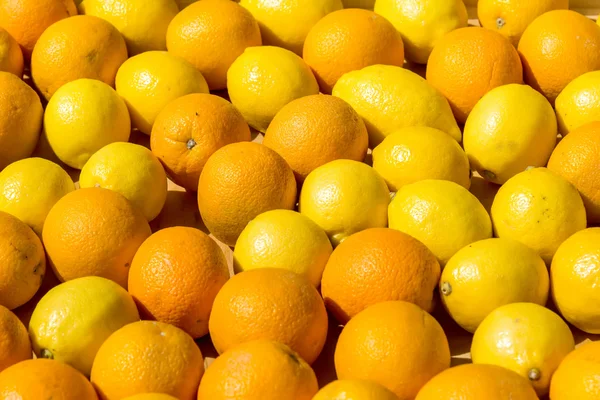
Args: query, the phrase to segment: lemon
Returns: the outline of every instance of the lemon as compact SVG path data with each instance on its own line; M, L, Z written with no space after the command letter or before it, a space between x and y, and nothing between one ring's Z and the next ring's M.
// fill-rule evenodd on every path
M528 85L511 84L498 87L487 93L475 106L467 119L463 135L463 144L473 169L477 170L485 179L498 184L502 184L515 175L530 166L541 167L546 165L557 142L557 124L553 108L544 96Z
M490 218L484 207L468 190L454 182L441 180L425 180L403 186L396 194L389 206L389 227L406 233L421 241L435 254L443 267L451 257L462 248L476 241L492 237L492 228Z
M500 187L500 185L495 184L488 181L483 178L476 173L471 177L471 184L469 189L472 194L477 198L484 207L489 215L491 212L491 208L494 199Z
M75 279L58 285L41 298L32 314L29 326L29 331L34 351L38 357L49 358L69 364L85 375L89 377L94 358L100 346L113 332L126 325L140 319L134 300L119 284L104 278L92 276Z
M470 185L470 168L468 158L459 144L448 135L440 130L428 127L409 127L400 130L386 137L373 151L373 166L387 182L390 191L396 191L404 185L422 180L431 179L447 180L455 182L468 189Z
M564 136L573 130L590 122L596 121L600 120L600 71L592 71L584 74L576 78L569 83L558 96L555 103L556 113L558 120L559 131Z
M373 148L383 141L386 136L404 127L419 126L428 126L445 132L458 142L461 142L461 133L447 100L423 78L408 70L395 66L373 65L360 70L347 73L340 78L334 87L332 94L343 99L353 107L365 121L370 137L370 147Z
M81 188L100 187L116 191L125 197L144 214L148 221L153 220L161 211L165 203L167 195L167 176L161 163L151 151L143 146L131 143L114 143L106 146L94 154L82 168L79 183Z
M264 133L277 112L291 101L301 97L319 93L319 86L310 68L301 58L292 52L278 47L264 46L260 47L249 47L236 59L227 72L227 86L230 100L238 109L252 128Z
M505 183L499 190L493 202L491 212L496 237L515 239L537 251L547 264L551 262L553 255L563 241L576 232L586 228L586 212L581 197L575 188L563 178L545 168L533 168L516 175Z
M332 247L327 235L324 230L306 216L292 210L272 210L261 214L251 221L241 233L235 245L234 252L234 269L236 273L249 270L266 267L287 269L307 277L314 286L319 286L324 268L332 251Z
M125 101L131 115L133 126L149 136L156 117L168 103L182 96L193 93L208 93L209 89L206 81L200 72L191 64L183 59L163 51L151 51L140 54L129 59L121 65L116 76L116 91Z
M73 168L80 169L95 152L106 145L115 142L128 141L131 129L130 117L125 103L110 86L100 81L91 79L80 79L65 84L57 90L48 103L44 116L44 134L52 150L61 161Z
M545 305L548 297L549 287L549 277L545 263L535 251L515 240L494 238L475 242L458 251L448 262L443 270L439 286L443 303L453 319L466 330L473 333L488 314L502 305L519 302L528 302Z
M405 45L405 54L407 60L421 64L426 64L432 49L445 34L459 28L466 27L468 23L467 10L462 0L430 0L417 2L401 0L376 0L374 10L392 23L401 34Z
M529 379L539 396L543 396L548 393L551 377L563 358L574 349L574 338L568 326L558 315L542 306L532 303L512 303L498 308L491 312L483 321L475 332L471 347L472 363L497 365L514 371L524 377Z
M311 219L324 229L335 247L352 234L369 228L387 226L387 209L390 199L389 190L384 180L372 167L360 162L349 160L335 160L317 168L308 175L301 190L299 204L299 211Z

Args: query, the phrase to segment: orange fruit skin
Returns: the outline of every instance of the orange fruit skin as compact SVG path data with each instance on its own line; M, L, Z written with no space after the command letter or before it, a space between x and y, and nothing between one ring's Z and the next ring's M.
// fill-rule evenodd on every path
M324 270L321 286L321 290L327 309L343 324L369 306L384 301L401 300L413 303L430 312L434 306L433 294L440 277L441 269L436 257L426 246L409 235L389 228L372 228L351 235L334 250Z
M321 297L315 288L306 278L288 270L273 268L262 268L243 272L231 278L223 287L215 299L209 322L210 335L215 347L220 354L241 343L259 339L275 340L289 346L311 365L320 353L326 340L328 325L327 313Z
M181 400L191 400L196 398L196 393L204 368L203 358L200 350L190 336L180 329L164 323L151 321L139 321L125 326L114 333L102 344L94 360L91 375L91 381L95 387L100 398L104 400L115 400L142 393L163 393L171 395Z
M190 94L170 102L157 117L152 129L150 144L153 152L161 161L172 180L179 185L191 191L197 191L200 174L209 157L219 148L232 143L251 140L251 134L250 129L241 113L228 101L218 96L209 94Z
M576 187L582 198L586 209L588 224L600 223L600 122L592 122L574 130L561 140L553 152L548 163L548 169L560 175Z
M523 63L525 83L544 94L553 105L556 98L568 83L584 73L600 69L600 29L594 21L572 10L554 10L541 15L537 18L526 28L519 42L518 49Z
M229 271L225 257L220 247L209 236L197 229L185 227L174 227L161 230L149 237L139 248L133 260L129 274L128 287L129 292L135 299L142 313L143 319L153 319L174 325L182 329L195 339L208 334L208 321L214 299L220 289L229 278Z
M47 29L40 37L33 51L31 62L32 77L35 84L45 98L49 99L57 89L66 83L83 78L96 79L114 87L116 74L120 66L127 58L127 50L125 42L118 30L108 22L97 17L85 15L81 15L57 22Z
M262 42L259 25L250 12L235 2L228 0L203 0L192 4L179 13L170 23L167 33L167 45L168 51L187 60L197 68L205 78L211 90L218 90L227 88L227 71L235 59L242 54L247 47L256 46L261 46Z
M354 109L342 99L328 95L321 95L317 94L300 98L289 103L279 111L267 129L263 143L267 147L272 148L286 160L293 170L298 181L303 182L308 174L316 168L336 159L348 159L362 162L367 154L369 137L366 127L362 119Z
M0 372L17 363L32 358L32 349L28 333L26 328L16 315L5 307L0 305Z
M26 61L30 60L32 52L37 41L41 35L49 26L58 21L77 14L77 9L73 0L2 0L0 3L0 26L9 32L14 39L19 43Z
M297 190L296 183L292 169L280 155L266 146L251 142L241 142L227 145L218 150L210 156L201 173L198 188L198 204L202 218L210 232L220 241L230 246L234 246L237 239L247 223L261 213L275 209L294 209L296 204Z
M35 359L21 362L10 367L0 373L0 398L7 399L35 400L40 399L65 400L97 400L98 398L92 385L85 376L74 368L58 361L43 359Z
M427 81L444 95L448 100L456 118L459 123L464 123L476 103L490 90L503 85L523 82L523 71L519 55L509 40L501 34L494 31L478 27L467 27L450 32L441 39L432 51L427 65L426 76Z
M85 276L98 276L113 280L126 289L130 265L137 250L144 240L150 236L151 231L145 216L120 194L104 188L85 188L69 193L58 201L50 211L44 224L42 235L49 261L57 277L63 282Z
M582 345L573 351L564 358L552 377L550 389L550 399L555 400L595 400L600 398L600 341L594 341Z
M314 25L308 34L303 47L303 58L312 69L323 93L331 94L333 87L340 77L346 73L372 65L380 64L400 66L404 65L404 47L400 33L395 28L388 20L372 11L354 8L334 12L327 15Z

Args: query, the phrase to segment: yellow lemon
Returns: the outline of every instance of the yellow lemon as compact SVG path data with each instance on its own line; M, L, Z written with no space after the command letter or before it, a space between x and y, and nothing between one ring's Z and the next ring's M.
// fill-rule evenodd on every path
M494 230L497 237L515 239L537 251L547 264L551 262L553 255L563 241L576 232L586 228L586 212L581 198L575 187L562 177L544 168L533 168L516 175L505 183L499 190L492 205L491 214L494 226Z
M55 203L68 193L75 190L75 186L68 173L55 163L41 158L26 158L13 163L0 172L0 210L11 214L30 226L37 235L41 237L43 225L48 213Z
M375 4L375 0L342 0L342 1L344 8L359 8L373 10Z
M481 176L494 183L503 184L513 176L531 166L542 167L546 165L557 142L557 125L554 111L546 98L528 85L511 84L495 88L482 97L470 113L465 125L463 136L463 144L473 169L478 171Z
M183 59L163 51L151 51L137 55L124 62L117 72L116 81L116 91L125 101L131 115L133 127L148 135L151 133L152 127L157 116L168 103L182 96L193 93L209 93L208 84L201 73L188 62Z
M374 8L375 12L388 19L401 34L405 45L406 59L419 64L426 64L432 49L445 34L459 28L466 27L468 22L467 10L462 0L430 0L417 2L401 0L376 0Z
M600 71L592 71L584 74L576 78L569 83L557 97L555 104L559 130L563 136L567 135L572 130L591 122L600 120Z
M230 99L242 114L250 126L259 131L264 133L277 112L287 104L298 98L319 93L319 86L309 66L298 56L292 52L278 47L263 46L261 47L249 47L233 63L227 73L227 86Z
M334 400L338 399L353 400L398 400L397 396L387 388L373 381L354 379L347 379L343 380L337 380L330 383L324 387L314 396L312 400Z
M21 78L23 76L24 60L21 49L17 41L4 29L0 27L0 71L5 71L16 75Z
M131 129L130 117L125 103L110 86L98 80L86 79L80 79L68 83L59 88L48 103L44 116L44 133L50 146L58 158L70 167L80 169L94 153L106 145L115 142L128 141Z
M477 198L484 207L489 214L491 212L491 208L494 199L500 187L500 185L495 184L488 181L483 178L477 174L473 174L471 180L471 184L469 189L472 194Z
M395 66L373 65L360 70L347 73L340 78L333 89L333 95L341 98L350 104L364 120L370 136L370 147L373 148L383 141L386 136L404 127L419 126L428 126L445 132L457 141L461 142L461 133L447 100L423 78L408 70Z
M165 204L167 193L167 177L162 165L156 156L147 148L137 144L120 142L107 145L94 154L82 168L79 183L81 188L100 187L116 191L125 197L144 214L148 221L153 220L160 212Z
M404 185L427 179L449 180L455 182L468 189L470 185L470 170L469 161L465 153L458 143L447 134L437 129L426 127L409 127L400 130L386 137L373 151L373 167L386 181L391 191L396 191Z
M396 194L389 206L389 227L406 233L421 241L435 254L443 267L451 257L462 248L476 241L492 237L492 228L490 218L484 207L468 190L454 182L439 180L425 180L403 186Z
M366 164L350 160L335 160L313 170L307 177L301 190L299 204L299 211L311 219L324 229L335 246L354 233L370 228L387 226L387 209L390 199L389 190L383 178L372 168Z
M543 396L548 393L551 377L564 357L574 349L574 338L568 326L558 315L544 307L533 303L512 303L498 308L491 312L483 321L475 332L471 347L471 354L473 363L498 365L516 372L522 376L529 379L539 396Z
M473 333L486 316L495 309L503 305L518 302L528 302L545 305L548 297L549 287L549 277L545 263L535 251L515 240L494 238L475 242L458 251L448 262L443 270L439 286L443 303L452 318L467 331Z
M314 286L319 286L324 268L332 251L332 246L325 231L309 218L297 212L289 210L272 210L259 215L248 224L237 239L234 250L234 269L236 273L264 267L287 269L307 277Z
M35 354L41 358L49 358L66 363L76 368L85 375L89 377L94 358L101 345L113 332L126 325L140 320L134 300L124 288L112 281L101 277L91 276L68 281L53 288L41 299L33 312L29 326L29 332Z

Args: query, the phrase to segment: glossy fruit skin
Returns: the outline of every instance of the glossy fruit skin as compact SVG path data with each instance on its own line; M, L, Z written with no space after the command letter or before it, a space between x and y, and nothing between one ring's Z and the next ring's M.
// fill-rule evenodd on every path
M32 350L28 334L27 329L15 314L14 314L4 306L0 306L0 349L1 353L0 360L0 373L4 370L22 361L32 358Z
M600 85L600 72L595 71L585 73L574 79L563 89L557 97L555 105L559 129L560 133L565 136L574 130L590 123L597 121L600 116L600 91L597 86Z
M0 71L4 71L12 73L19 77L23 77L24 61L23 54L18 43L16 41L5 29L0 27Z
M599 393L598 389L600 369L600 342L596 341L580 345L577 349L568 354L563 360L554 374L551 382L550 391L550 398L553 400L565 400L569 399L588 400L592 400L597 398Z
M346 398L350 400L356 399L365 400L397 400L398 398L395 394L383 386L372 381L364 380L347 380L336 380L323 387L312 400L327 400L339 398Z

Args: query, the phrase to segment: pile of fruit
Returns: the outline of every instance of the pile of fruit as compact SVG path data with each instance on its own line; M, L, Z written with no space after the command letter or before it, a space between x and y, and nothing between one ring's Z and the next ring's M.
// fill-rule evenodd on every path
M600 149L600 26L588 16L569 8L569 0L481 0L468 2L473 16L460 0L0 0L0 399L41 400L600 400L600 305Z

